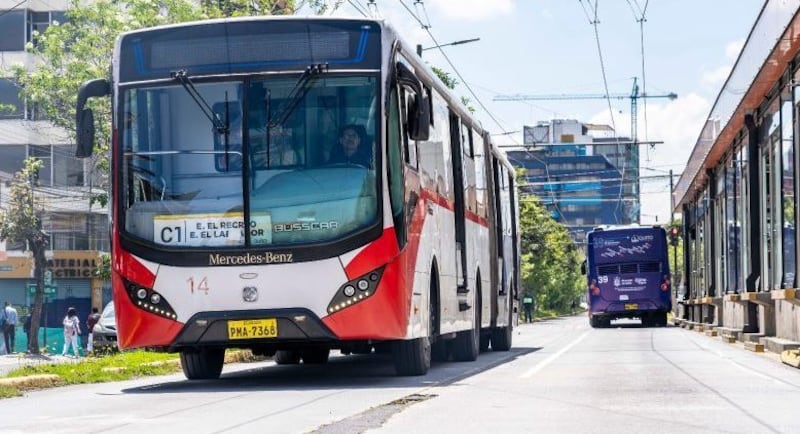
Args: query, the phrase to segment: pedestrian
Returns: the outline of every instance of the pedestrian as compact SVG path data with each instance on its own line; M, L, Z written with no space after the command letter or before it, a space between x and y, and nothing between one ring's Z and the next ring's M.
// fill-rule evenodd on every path
M28 348L28 352L32 352L30 347L31 339L30 340L31 333L31 329L32 311L31 309L31 313L25 316L25 318L23 322L23 330L26 335L26 339Z
M97 307L92 307L92 311L87 318L86 322L88 335L87 343L86 348L87 354L93 352L93 329L95 325L100 320L100 315Z
M62 353L62 356L66 356L70 345L72 346L74 357L80 357L78 346L78 336L81 332L76 309L73 306L67 309L67 313L63 321L64 333L64 345Z
M576 301L573 299L571 303L570 310L571 308L571 314L574 314L576 309L577 305Z
M0 333L3 333L3 337L5 328L6 320L5 309L1 309L3 310L0 310ZM5 336L0 342L0 354L5 354L7 353L5 343Z
M530 295L526 293L523 298L523 305L525 312L526 320L529 324L532 320L532 311L533 299Z
M4 317L5 319L3 329L4 342L5 344L7 353L10 354L14 353L15 339L15 330L17 325L18 317L16 309L6 300L4 310Z

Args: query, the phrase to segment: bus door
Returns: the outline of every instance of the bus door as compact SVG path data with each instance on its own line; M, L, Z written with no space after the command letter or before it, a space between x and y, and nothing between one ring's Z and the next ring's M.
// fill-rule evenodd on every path
M459 310L463 311L470 308L466 296L469 291L467 284L466 273L467 266L466 249L465 206L465 197L464 190L465 182L463 149L470 144L465 142L466 137L461 133L464 129L458 116L450 112L450 126L451 148L453 171L454 205L455 250L457 293L459 300Z
M508 241L505 235L505 226L507 225L508 215L506 211L508 207L508 202L504 200L504 189L506 173L503 167L496 158L492 157L493 201L493 206L495 211L494 228L494 233L493 235L496 239L497 251L492 253L496 254L499 275L498 278L500 286L499 291L499 295L505 295L508 284L508 268L506 262L508 245Z

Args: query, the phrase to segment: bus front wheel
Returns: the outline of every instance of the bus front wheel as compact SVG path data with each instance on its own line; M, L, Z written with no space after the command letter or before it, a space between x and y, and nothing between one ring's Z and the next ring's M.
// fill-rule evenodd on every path
M180 356L181 365L185 376L189 380L212 379L218 379L221 373L224 361L225 349L209 348L211 349L204 348L197 350L187 350L181 351Z
M402 376L410 376L425 375L430 368L431 358L431 345L428 336L414 339L394 341L392 347L392 356L396 372Z

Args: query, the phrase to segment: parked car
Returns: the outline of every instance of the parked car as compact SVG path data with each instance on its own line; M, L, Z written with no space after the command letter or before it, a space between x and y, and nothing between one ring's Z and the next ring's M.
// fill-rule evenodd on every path
M100 353L108 353L118 351L117 334L114 305L113 302L109 302L104 308L98 321L93 328L93 343L94 351Z

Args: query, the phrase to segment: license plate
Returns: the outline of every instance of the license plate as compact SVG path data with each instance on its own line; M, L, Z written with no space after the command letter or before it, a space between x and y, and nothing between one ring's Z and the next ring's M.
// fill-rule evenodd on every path
M624 305L625 310L634 310L638 309L638 304L636 303L630 303Z
M271 319L261 319L229 321L227 321L228 332L228 336L230 340L243 339L266 338L273 338L278 336L277 320L273 318Z

